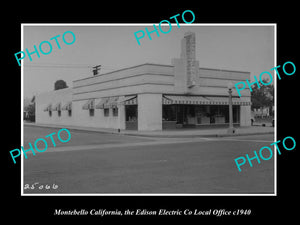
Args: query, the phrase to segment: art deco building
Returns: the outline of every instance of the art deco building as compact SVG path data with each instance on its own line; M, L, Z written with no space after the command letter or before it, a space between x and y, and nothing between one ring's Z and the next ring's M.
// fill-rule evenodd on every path
M73 87L40 94L36 96L36 123L83 126L105 128L147 130L180 129L184 127L194 127L200 129L209 126L228 126L229 119L228 92L228 82L236 83L250 78L250 73L246 72L205 68L201 68L196 58L195 33L187 32L181 42L181 57L173 59L171 65L167 65L147 63L102 74L95 74L83 79L73 81ZM247 126L251 125L250 100L250 89L244 91L243 97L239 97L234 90L233 95L233 121L235 126Z

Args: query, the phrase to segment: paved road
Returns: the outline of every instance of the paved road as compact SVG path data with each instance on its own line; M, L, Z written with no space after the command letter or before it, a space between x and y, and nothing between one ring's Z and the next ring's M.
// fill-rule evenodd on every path
M89 145L101 144L120 143L133 143L138 142L149 141L149 138L143 137L137 137L121 135L114 135L105 133L101 133L90 131L71 130L71 140L67 143L68 146ZM47 128L43 127L25 126L24 129L24 144L25 150L29 142L33 144L35 140L39 138L43 138L49 140L49 146L52 146L50 137L46 138L44 137L54 132L57 134L60 129L58 128ZM58 140L57 135L53 135L54 140L57 146L63 147L67 145L62 143ZM67 139L68 137L66 133L62 131L62 139ZM42 143L41 141L41 145L43 145Z
M155 194L159 193L180 194L225 194L274 193L274 160L262 161L260 165L253 161L253 168L248 165L242 166L242 172L239 172L235 164L234 159L240 156L253 153L253 150L257 150L273 142L273 135L258 135L218 138L143 138L112 134L102 134L91 132L76 131L72 133L72 141L69 146L62 146L50 149L45 152L30 156L24 160L24 185L39 182L34 190L26 189L24 193L101 193L144 193ZM36 134L48 134L55 131L47 128L28 127L24 129L26 143L31 138L42 137ZM40 184L55 184L59 187L54 190L37 189Z

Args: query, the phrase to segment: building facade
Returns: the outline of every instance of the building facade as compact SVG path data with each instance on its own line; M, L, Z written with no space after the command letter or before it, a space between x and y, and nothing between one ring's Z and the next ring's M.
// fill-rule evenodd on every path
M36 123L83 126L104 128L149 130L176 129L184 127L202 127L228 124L229 119L228 92L228 83L236 83L250 78L251 73L247 72L200 68L195 56L195 33L185 33L181 43L181 57L173 59L171 65L164 65L147 63L114 71L108 73L98 74L82 79L73 81L73 87L40 94L36 96ZM239 97L236 92L233 92L233 121L236 126L251 126L250 92L248 88L243 97Z

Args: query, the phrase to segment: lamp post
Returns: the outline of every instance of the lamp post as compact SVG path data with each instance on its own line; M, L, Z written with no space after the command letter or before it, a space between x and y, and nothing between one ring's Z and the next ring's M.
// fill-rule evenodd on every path
M227 131L228 134L234 134L235 132L235 128L233 126L233 116L232 101L232 93L233 83L230 81L228 84L229 101L229 127Z

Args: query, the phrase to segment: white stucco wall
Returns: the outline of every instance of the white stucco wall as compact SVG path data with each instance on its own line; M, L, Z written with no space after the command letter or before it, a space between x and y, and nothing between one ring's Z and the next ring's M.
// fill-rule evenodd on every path
M125 129L125 107L121 105L117 117L112 116L112 109L110 109L110 115L106 118L102 109L95 109L94 116L90 116L88 110L83 110L82 107L88 99L93 98L99 99L105 97L138 94L138 130L162 130L162 94L186 94L182 85L182 81L186 86L186 79L180 76L184 69L179 67L177 72L172 65L148 64L143 64L136 66L112 72L74 81L73 88L63 89L40 94L36 96L36 123L69 125L121 129ZM189 94L194 95L215 96L228 96L228 81L236 82L243 81L250 78L250 73L246 72L219 70L199 68L199 84L195 87L189 90ZM61 117L58 117L57 111L53 111L50 118L48 112L44 112L45 107L51 102L54 107L58 102L62 102L62 106L69 101L72 101L72 117L68 116L68 111L61 111ZM240 115L240 122L241 126L249 126L251 122L250 106L241 106ZM250 93L249 89L245 89L243 98L250 101ZM233 88L233 96L237 96L237 92Z
M121 113L119 111L118 116L113 116L112 108L109 108L109 116L104 116L104 109L94 109L94 116L90 116L89 111L90 110L86 110L82 109L83 105L85 104L87 100L84 100L80 101L73 101L73 111L74 125L79 126L93 127L108 128L112 128L117 129L119 126L119 121L118 117ZM96 100L95 105L98 104Z
M169 65L147 64L140 65L115 71L112 72L89 77L84 79L77 80L73 82L73 87L74 92L73 96L73 100L81 100L91 98L96 98L114 96L126 95L144 93L146 92L151 93L162 93L165 91L172 92L174 89L174 82L173 67Z
M162 130L162 94L139 94L138 97L138 130Z
M43 124L52 124L71 125L73 122L73 116L71 117L68 116L68 111L64 110L61 111L61 116L59 117L57 111L52 111L52 115L50 118L48 110L45 113L44 109L51 103L53 107L58 103L61 102L61 107L62 107L67 103L72 100L72 89L70 88L66 88L64 89L57 90L55 91L47 92L36 95L35 99L36 105L35 113L36 115L36 123Z
M67 125L93 127L121 129L125 129L125 109L124 105L120 105L118 111L118 116L114 116L111 107L109 110L109 116L105 118L104 114L103 109L94 109L94 116L89 116L89 110L83 110L82 107L86 102L88 100L76 101L72 101L72 113L70 117L67 110L61 110L61 116L59 117L57 111L52 111L52 115L50 117L48 111L45 112L44 110L51 102L53 107L60 101L62 107L68 102L72 100L72 89L67 89L63 89L40 94L36 96L36 124L48 124L63 125L61 126Z

